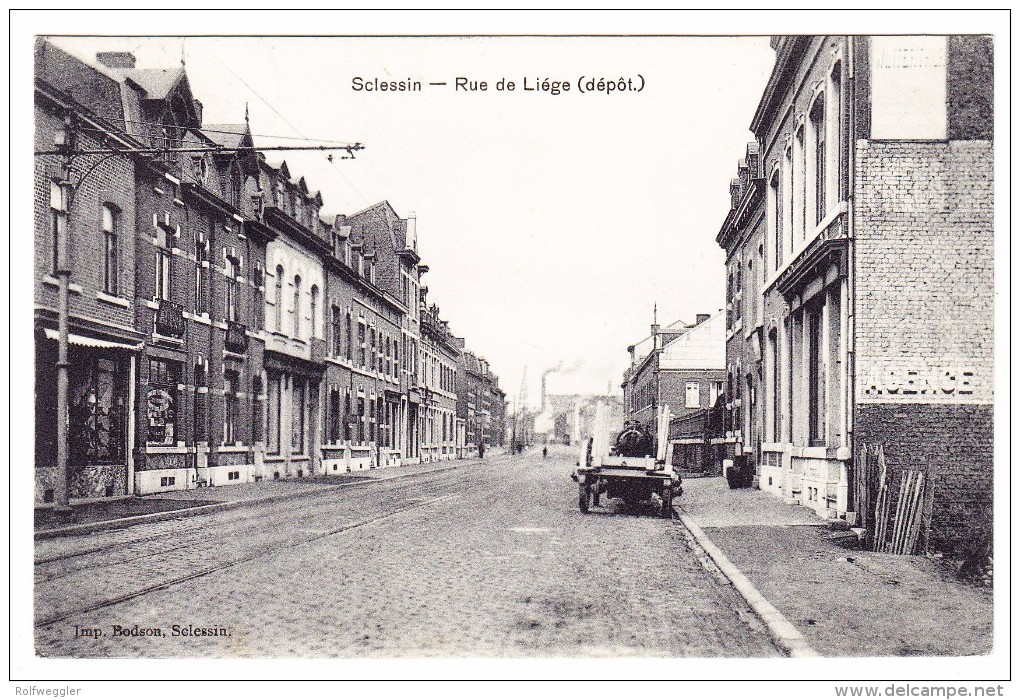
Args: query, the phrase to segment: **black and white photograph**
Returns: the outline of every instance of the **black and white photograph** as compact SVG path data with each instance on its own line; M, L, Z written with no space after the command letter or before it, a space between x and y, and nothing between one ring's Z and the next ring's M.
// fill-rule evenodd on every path
M45 12L24 16L11 45L11 560L11 693L58 687L48 680L494 678L702 680L698 697L750 691L735 680L785 680L784 694L812 696L1001 696L1009 673L1009 550L1008 265L1008 152L994 147L1009 140L1009 12L795 13L598 13L293 12Z

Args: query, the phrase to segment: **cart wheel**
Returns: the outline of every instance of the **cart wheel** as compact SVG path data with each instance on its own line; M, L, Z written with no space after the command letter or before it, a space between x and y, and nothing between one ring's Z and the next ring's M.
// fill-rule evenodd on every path
M662 498L661 515L663 518L672 519L672 503L673 495L671 489L666 491Z
M578 502L580 511L583 513L589 513L589 488L584 484L579 485L579 497Z

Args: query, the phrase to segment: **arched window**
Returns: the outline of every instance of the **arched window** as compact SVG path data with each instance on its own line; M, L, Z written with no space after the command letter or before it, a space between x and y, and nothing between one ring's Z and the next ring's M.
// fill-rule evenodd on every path
M835 184L831 191L838 203L844 196L844 179L842 175L843 129L842 121L843 93L842 64L838 61L834 66L830 75L830 107L829 112L830 148L833 155L831 159L832 173L830 177L830 182Z
M284 272L283 267L278 265L276 268L276 278L275 282L276 286L275 297L276 308L275 321L276 330L282 332L283 328L282 324L283 316L283 299L282 297Z
M814 197L813 202L815 217L813 223L820 223L827 213L826 198L826 126L824 97L820 94L815 101L811 109L809 116L814 153L812 154L814 175L813 181Z
M318 334L317 318L319 295L319 288L314 284L311 289L311 336L314 337Z
M293 337L298 338L300 335L300 309L301 287L301 277L297 274L294 279L293 322Z

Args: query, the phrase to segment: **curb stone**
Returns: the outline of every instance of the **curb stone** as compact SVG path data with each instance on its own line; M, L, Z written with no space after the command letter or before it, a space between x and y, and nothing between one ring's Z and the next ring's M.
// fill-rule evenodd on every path
M775 643L791 657L798 658L819 656L799 631L786 619L784 615L763 596L743 574L708 537L696 522L687 516L676 511L680 521L714 562L767 627Z
M471 462L405 474L375 478L323 487L311 487L307 489L278 494L272 494L253 499L216 502L205 505L100 521L38 531L34 533L34 540L41 540L67 536L92 534L98 532L195 516L282 501L320 493L326 493L346 488L443 472L480 464L479 460Z

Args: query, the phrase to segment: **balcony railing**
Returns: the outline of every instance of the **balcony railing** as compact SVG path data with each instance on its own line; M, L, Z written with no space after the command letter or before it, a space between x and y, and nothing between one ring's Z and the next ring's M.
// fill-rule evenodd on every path
M182 305L164 299L159 301L159 305L156 313L155 324L155 332L160 335L176 338L183 338L185 327Z
M247 351L248 345L247 327L243 324L235 321L228 321L227 326L225 340L225 347L227 351L243 354Z

